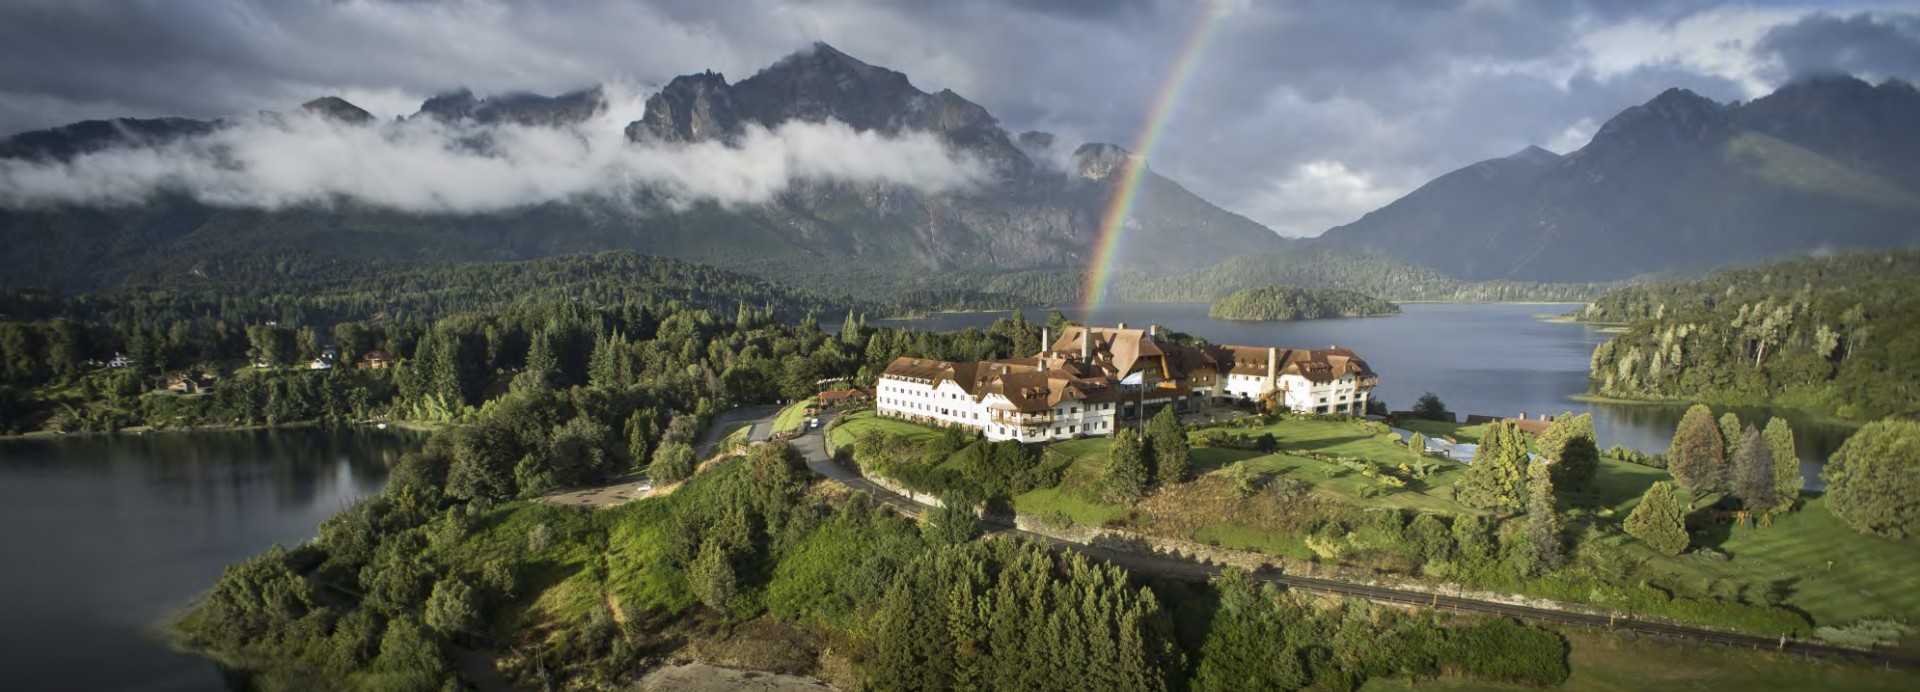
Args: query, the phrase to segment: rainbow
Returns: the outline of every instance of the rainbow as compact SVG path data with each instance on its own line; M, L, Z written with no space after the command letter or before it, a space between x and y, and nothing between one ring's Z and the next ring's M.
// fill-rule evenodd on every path
M1141 127L1130 146L1132 155L1124 162L1119 183L1103 211L1091 262L1085 274L1083 296L1087 303L1085 318L1090 324L1105 297L1123 235L1123 231L1147 169L1146 161L1153 151L1201 56L1227 12L1226 0L1201 0L1205 6L1157 90Z

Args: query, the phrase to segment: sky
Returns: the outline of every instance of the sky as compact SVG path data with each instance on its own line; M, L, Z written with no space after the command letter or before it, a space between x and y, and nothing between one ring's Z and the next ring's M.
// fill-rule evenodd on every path
M0 3L0 135L90 118L176 116L211 118L287 110L318 95L339 95L383 118L409 114L428 96L464 86L482 94L524 91L553 94L602 84L636 96L618 103L610 121L637 119L639 99L674 76L712 69L735 81L817 40L908 76L923 90L950 89L988 108L1009 131L1045 130L1067 141L1131 143L1207 0L5 0ZM1753 99L1798 76L1836 72L1920 82L1920 8L1909 2L1712 2L1701 0L1216 0L1225 4L1149 163L1202 196L1287 235L1307 236L1355 219L1449 170L1537 145L1563 153L1579 148L1607 118L1672 86L1722 101ZM762 133L761 149L736 156L747 175L712 181L602 153L562 162L569 145L512 132L552 185L502 177L493 198L573 194L610 170L680 186L692 195L753 201L790 176L818 173L855 179L900 176L930 190L962 185L977 172L967 160L917 166L927 141L859 141L858 134L825 128ZM344 191L311 186L369 166L357 158L326 169L326 151L308 151L311 170L283 164L280 182L224 179L217 167L191 172L243 195L281 194L288 204ZM42 185L83 201L126 182L126 160L102 160L90 171L12 171L6 186ZM805 160L841 145L893 152L878 163ZM459 207L465 185L395 201L404 208ZM426 164L376 169L430 177L474 162L444 155ZM163 152L136 163L173 176ZM362 180L357 188L374 194L390 186ZM419 135L389 133L386 147Z

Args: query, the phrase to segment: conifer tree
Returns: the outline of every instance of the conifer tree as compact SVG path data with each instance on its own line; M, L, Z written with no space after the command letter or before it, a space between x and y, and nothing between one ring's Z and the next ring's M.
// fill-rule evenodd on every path
M1772 512L1791 512L1797 502L1805 480L1801 470L1792 429L1784 419L1776 416L1768 424L1763 434L1773 458L1775 503Z
M849 309L839 335L839 340L844 344L851 346L858 346L860 342L861 330L860 324L856 321L855 312Z
M696 596L708 607L724 611L734 595L737 584L734 568L727 550L716 540L703 541L696 560L688 568L687 577Z
M1528 490L1529 496L1527 526L1529 538L1533 547L1533 558L1538 571L1549 571L1558 567L1564 562L1563 531L1558 511L1552 467L1562 462L1549 463L1545 458L1529 463Z
M1670 483L1662 481L1654 484L1643 495L1640 502L1626 520L1625 527L1627 532L1665 554L1677 555L1686 550L1690 541L1685 524L1685 514L1675 488Z
M1103 484L1106 494L1115 500L1128 502L1137 501L1144 493L1151 476L1146 466L1144 444L1136 432L1130 429L1121 429L1115 436L1110 448L1108 464L1103 477Z
M1774 471L1775 463L1770 448L1759 430L1750 426L1743 435L1733 457L1730 491L1740 499L1746 509L1756 512L1767 512L1778 504L1774 489L1775 480Z
M1697 495L1723 488L1726 464L1726 446L1720 429L1709 408L1703 404L1696 404L1689 409L1681 420L1667 454L1669 469L1676 479L1691 493Z
M1577 416L1566 414L1557 417L1541 439L1542 454L1553 461L1551 468L1555 487L1558 491L1574 493L1583 492L1590 488L1598 469L1599 451L1591 415L1584 413Z
M1472 463L1456 486L1456 499L1469 506L1478 508L1509 511L1522 509L1524 500L1522 494L1527 456L1526 445L1516 425L1510 421L1500 421L1490 425L1475 454Z
M1421 432L1413 432L1408 441L1408 447L1417 461L1426 457L1427 444L1427 439Z
M1149 423L1147 434L1150 440L1155 462L1153 466L1155 485L1165 486L1186 482L1191 477L1191 456L1185 425L1181 423L1171 407L1161 409Z
M1729 473L1731 472L1732 457L1741 444L1744 434L1744 427L1736 413L1729 411L1716 420L1725 446ZM1729 475L1725 478L1726 488L1730 489L1734 481L1733 476Z

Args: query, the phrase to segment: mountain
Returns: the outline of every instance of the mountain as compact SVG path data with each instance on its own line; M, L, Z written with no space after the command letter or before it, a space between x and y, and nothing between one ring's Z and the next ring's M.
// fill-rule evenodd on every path
M1751 262L1782 255L1842 248L1886 248L1920 242L1920 137L1911 124L1920 121L1920 97L1911 85L1894 80L1875 87L1850 77L1801 80L1748 104L1720 104L1686 90L1671 89L1614 117L1581 149L1562 157L1534 148L1451 172L1350 224L1330 229L1317 242L1326 246L1403 258L1468 280L1601 281Z
M824 44L816 44L735 83L709 71L676 77L629 115L597 88L555 96L516 94L482 97L462 89L435 96L399 123L382 123L346 100L326 96L301 107L344 125L375 128L401 127L420 118L474 129L445 148L486 153L497 148L488 126L564 129L627 118L624 155L643 156L709 145L737 147L753 132L773 131L794 123L835 123L874 137L932 136L951 155L977 163L983 174L971 184L932 191L905 184L801 176L763 202L674 201L642 185L627 200L568 196L494 210L405 212L343 196L316 203L246 206L166 187L133 205L37 204L0 209L0 281L87 291L137 276L216 271L231 259L283 253L364 261L500 261L622 249L698 261L793 279L883 268L907 278L942 272L1085 268L1094 251L1102 213L1118 181L1119 165L1134 155L1114 145L1084 145L1070 155L1046 133L1009 134L987 110L948 90L926 93L898 72L863 62ZM1274 252L1288 243L1257 223L1218 208L1151 170L1145 176L1119 259L1120 265L1155 274L1193 270L1219 261L1223 249ZM171 119L92 122L0 139L0 159L64 162L89 153L174 142L235 127L234 122ZM785 155L858 156L864 152L842 148ZM858 283L858 291L875 295L902 287Z

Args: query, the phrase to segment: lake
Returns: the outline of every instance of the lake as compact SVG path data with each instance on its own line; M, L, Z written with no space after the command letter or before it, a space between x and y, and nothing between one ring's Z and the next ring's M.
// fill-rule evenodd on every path
M7 564L0 572L0 612L7 614L0 636L5 656L4 688L22 690L134 690L164 692L227 689L219 670L209 660L174 652L151 633L153 625L214 584L226 567L277 544L294 545L314 536L318 523L357 499L380 491L390 465L422 439L417 433L360 429L299 428L267 431L172 433L0 441L0 552Z
M1205 303L1105 304L1091 317L1085 305L1060 308L1070 320L1103 326L1126 322L1130 326L1157 324L1219 343L1296 348L1349 347L1365 359L1381 378L1373 397L1396 409L1408 409L1423 392L1435 392L1454 412L1506 416L1591 412L1602 448L1618 444L1648 452L1665 452L1685 406L1584 403L1573 398L1587 392L1592 351L1612 335L1590 325L1540 319L1576 310L1579 304L1405 304L1399 316L1281 322L1228 321L1209 318ZM1819 487L1817 468L1853 429L1785 413L1794 429L1809 487ZM1011 312L939 313L925 318L875 323L943 330L986 326ZM1763 410L1740 410L1741 420L1764 425L1772 414ZM1029 320L1044 322L1046 307L1023 311Z

